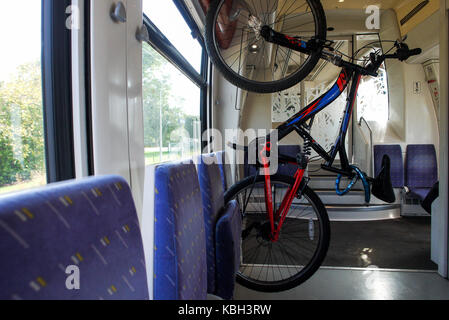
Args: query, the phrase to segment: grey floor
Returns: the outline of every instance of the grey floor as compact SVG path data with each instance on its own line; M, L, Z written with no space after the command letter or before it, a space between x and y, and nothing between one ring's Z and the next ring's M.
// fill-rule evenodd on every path
M322 267L312 278L300 286L291 290L279 293L265 293L253 291L245 288L237 284L235 295L236 300L449 300L449 281L443 278L433 271L408 271L384 269L356 269L334 268Z
M358 222L331 222L331 237L330 246L325 260L322 265L334 267L357 267L365 268L373 265L380 268L387 269L437 270L437 265L431 261L431 217L403 217L398 219Z

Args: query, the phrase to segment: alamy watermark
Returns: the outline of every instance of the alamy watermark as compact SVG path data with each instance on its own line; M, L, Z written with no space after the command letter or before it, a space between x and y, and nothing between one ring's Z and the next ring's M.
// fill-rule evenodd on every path
M79 30L80 28L80 10L78 6L76 5L71 5L67 7L65 12L67 16L66 21L66 28L70 30Z
M371 5L366 8L365 12L368 16L366 20L365 21L365 25L368 30L379 30L380 28L380 8L375 5Z
M71 265L66 268L65 272L68 276L67 275L65 285L67 289L68 290L80 290L80 271L79 267L74 265Z

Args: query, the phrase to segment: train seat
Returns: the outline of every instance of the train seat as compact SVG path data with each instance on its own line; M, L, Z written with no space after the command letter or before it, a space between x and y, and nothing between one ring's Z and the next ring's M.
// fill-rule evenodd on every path
M278 153L287 156L292 157L296 159L297 156L301 150L301 145L278 145ZM290 176L294 176L294 175L298 169L298 166L294 164L284 163L279 163L278 166L277 174ZM244 172L246 177L254 175L256 172L254 165L249 165L248 155L246 151L244 161L245 161L244 168Z
M216 155L221 175L222 184L223 184L224 191L226 191L231 187L233 182L230 161L228 155L225 151L221 151L216 153Z
M430 144L424 144L420 145L408 145L406 153L405 178L405 184L410 191L410 194L421 200L425 199L432 188L438 180L438 171L435 146Z
M278 153L287 156L291 157L296 159L297 155L300 153L301 149L302 148L298 145L279 145L278 148ZM278 170L278 174L283 175L290 176L294 176L297 170L298 170L298 166L293 164L287 163L289 164L281 163L283 164L279 164Z
M377 177L382 169L382 160L384 155L388 155L391 161L390 174L391 172L391 181L394 188L404 188L404 166L403 161L402 150L400 145L374 145L374 176Z
M0 289L0 299L32 300L105 299L113 299L148 300L149 296L141 234L135 207L129 186L123 178L116 176L103 176L53 184L40 188L0 197Z
M241 222L240 212L236 201L230 202L225 208L224 201L224 192L219 165L216 154L198 156L198 175L201 189L206 235L208 280L208 293L216 295L224 299L231 299L233 296L235 277L240 261L240 246Z
M192 160L188 162L170 163L159 165L155 168L154 228L154 265L153 296L155 300L207 300L206 241L201 194L196 168Z

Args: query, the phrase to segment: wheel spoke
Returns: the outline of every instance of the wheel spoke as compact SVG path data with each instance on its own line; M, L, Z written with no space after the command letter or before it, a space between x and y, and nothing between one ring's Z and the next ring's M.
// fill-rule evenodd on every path
M323 37L322 32L326 30L320 23L321 14L309 6L310 0L299 1L287 0L280 5L278 1L270 2L266 0L244 0L236 1L237 7L233 9L228 7L229 2L223 0L216 5L208 16L209 20L213 17L214 24L211 32L208 21L206 36L208 39L213 34L212 42L206 41L209 52L215 52L211 57L213 62L222 66L220 70L228 80L245 90L269 93L284 90L305 78L307 70L311 69L309 64L316 64L319 52L313 53L314 59L301 59L296 58L299 54L295 52L289 53L290 58L280 62L285 64L284 69L290 71L284 74L277 71L278 61L286 52L279 49L277 45L267 42L260 34L260 26L269 26L282 33L301 38L306 41L314 37ZM247 72L249 67L255 68L256 72ZM210 43L215 43L212 49Z
M321 232L322 216L325 212L321 213L317 210L317 206L310 198L308 189L304 190L300 208L292 206L286 216L277 241L273 242L270 237L271 227L264 204L264 177L259 177L256 183L253 177L247 179L248 183L237 191L232 198L239 199L240 209L244 204L247 209L243 217L244 228L247 232L247 236L241 240L241 248L242 264L238 276L248 282L267 287L281 285L280 283L285 283L301 281L304 272L313 261L315 256L322 250L327 250L327 245ZM274 207L277 211L293 182L288 183L273 177L272 182ZM310 234L310 219L313 219L313 239Z

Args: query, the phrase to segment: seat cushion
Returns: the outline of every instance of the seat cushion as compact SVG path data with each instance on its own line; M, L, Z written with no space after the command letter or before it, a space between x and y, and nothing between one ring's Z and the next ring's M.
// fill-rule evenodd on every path
M199 156L198 167L198 175L200 184L203 208L206 237L207 266L208 274L208 293L215 293L215 229L216 225L224 206L224 193L219 166L218 167L217 159L214 154L212 154Z
M149 298L142 241L137 215L130 189L125 180L117 176L106 176L66 182L47 186L38 189L0 197L0 299L56 299L60 300L71 299L141 299L145 300ZM75 269L79 269L80 283L80 290L67 290L66 281L76 286L76 277L68 279L69 275L76 275Z
M242 229L242 223L241 214L237 202L233 199L226 207L216 226L216 242L217 246L216 253L217 279L216 290L216 294L224 299L232 299L235 285L235 277L240 265L240 241Z
M410 194L415 197L421 200L422 201L425 199L431 190L433 188L411 188L410 190Z
M390 168L391 180L393 188L400 188L404 187L404 168L403 161L402 150L400 145L375 145L374 148L374 167L375 177L378 176L382 168L382 162L384 155L388 155L390 159L391 166Z
M205 300L207 296L206 248L204 223L200 190L196 168L192 161L188 163L171 163L158 166L155 170L155 191L154 258L154 280L153 291L155 300Z

